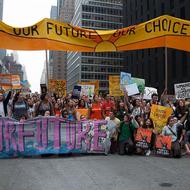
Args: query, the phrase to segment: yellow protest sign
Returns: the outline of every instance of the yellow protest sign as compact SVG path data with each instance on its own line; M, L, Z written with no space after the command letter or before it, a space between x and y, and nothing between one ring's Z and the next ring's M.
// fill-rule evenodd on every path
M120 76L115 76L117 75L113 76L112 75L110 76L109 77L109 94L112 96L116 96L114 97L119 96L124 96L123 90L122 92L120 89Z
M98 95L99 93L99 81L97 80L93 81L91 81L85 82L87 81L83 82L78 82L78 85L94 85L95 86L95 90L94 93Z
M83 52L94 52L117 51L123 51L149 48L164 47L173 48L186 51L190 51L190 21L181 19L166 15L164 15L138 25L128 26L130 27L114 30L98 30L86 29L70 25L71 24L64 23L46 18L31 26L20 28L12 27L0 21L0 49L26 50L42 50L46 49L53 50L76 51Z
M49 82L49 86L48 84L49 88L49 91L56 94L60 97L66 96L66 81L64 80L58 80L50 79Z
M151 110L150 117L154 122L155 126L159 129L157 130L160 130L166 125L168 117L171 116L171 115L173 112L172 108L156 105L152 105Z

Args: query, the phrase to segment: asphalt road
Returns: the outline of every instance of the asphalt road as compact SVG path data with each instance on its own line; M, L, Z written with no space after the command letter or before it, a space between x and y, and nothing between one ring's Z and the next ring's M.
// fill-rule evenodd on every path
M73 155L75 156L70 156L55 158L27 158L5 159L0 159L0 190L168 190L190 190L190 157L184 157L180 159L151 157L135 156L128 156L110 155L106 156L102 155L85 155L79 156Z

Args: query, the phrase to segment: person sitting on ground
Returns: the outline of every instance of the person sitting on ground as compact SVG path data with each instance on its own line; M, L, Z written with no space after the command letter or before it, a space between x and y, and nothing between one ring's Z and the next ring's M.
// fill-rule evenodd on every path
M124 121L120 123L119 132L119 153L120 155L124 155L125 153L129 154L133 154L135 150L134 139L135 130L138 126L137 122L134 120L133 116L129 115L130 114L125 114L124 117Z

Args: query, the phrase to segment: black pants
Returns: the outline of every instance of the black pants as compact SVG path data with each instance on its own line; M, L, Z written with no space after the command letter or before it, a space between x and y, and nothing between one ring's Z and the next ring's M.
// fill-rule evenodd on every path
M119 153L120 155L124 155L125 153L129 154L133 154L134 153L134 149L135 147L133 141L132 142L131 138L128 138L127 140L119 142Z
M179 143L177 139L175 142L172 142L171 153L172 155L171 156L175 158L180 158L181 156L181 148Z

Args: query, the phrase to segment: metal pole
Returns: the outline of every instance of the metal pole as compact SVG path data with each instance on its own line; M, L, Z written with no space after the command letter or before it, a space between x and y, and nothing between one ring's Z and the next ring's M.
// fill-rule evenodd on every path
M47 90L48 88L49 78L49 74L48 61L48 54L47 50L45 50L46 58L46 80Z
M165 45L165 89L168 89L168 57L167 48Z

